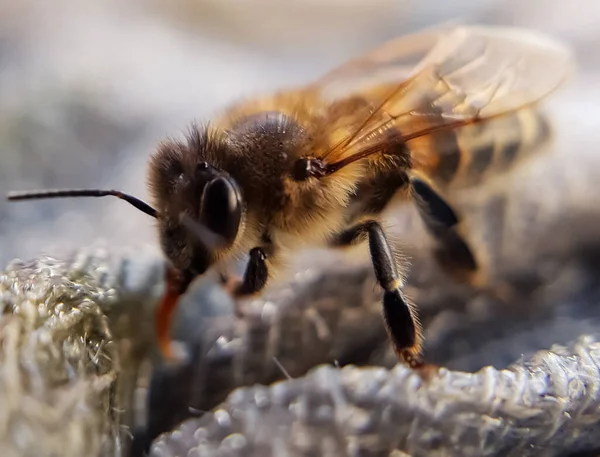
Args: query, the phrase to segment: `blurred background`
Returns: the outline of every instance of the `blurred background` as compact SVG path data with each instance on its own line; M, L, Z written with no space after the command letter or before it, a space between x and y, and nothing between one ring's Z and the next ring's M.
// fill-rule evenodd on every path
M335 65L387 39L450 19L533 27L566 40L574 46L580 64L576 78L549 102L560 125L565 160L575 160L581 154L593 154L600 133L596 127L600 54L596 51L599 35L600 5L587 0L560 2L553 0L493 0L442 2L431 0L243 0L170 0L128 1L58 0L47 2L2 0L0 8L0 191L47 188L116 188L147 199L145 178L147 158L162 137L181 134L193 119L201 121L239 96L251 95L309 81ZM0 202L0 260L5 263L14 257L25 258L46 254L59 257L64 250L100 241L116 246L156 245L152 220L116 199L68 199L12 203Z
M52 188L115 188L147 200L146 177L148 157L163 137L181 135L193 120L207 121L214 112L241 96L250 96L310 81L336 65L391 38L449 20L536 28L567 42L573 48L578 68L569 82L544 103L557 129L553 146L495 186L457 197L474 245L497 278L523 284L531 290L542 282L548 287L538 294L539 313L532 311L532 294L496 308L478 297L453 295L452 287L430 272L431 263L419 263L422 229L415 223L395 222L403 244L414 246L410 288L426 319L429 360L457 369L475 370L489 363L501 368L527 353L571 340L583 332L598 334L597 281L600 263L600 153L600 107L600 3L588 0L491 0L443 2L432 0L89 0L19 1L0 0L0 191ZM14 257L25 259L45 254L62 259L70 249L101 243L115 249L144 247L159 253L152 219L119 200L109 199L63 199L10 203L0 199L0 259L4 265ZM165 392L176 392L187 372L164 382L156 401L166 417L147 437L143 446L178 420ZM587 266L559 272L566 252L585 251ZM199 332L196 315L179 334L194 341ZM373 327L378 343L387 347L377 307ZM386 356L359 361L392 365L397 361L388 349ZM590 263L595 294L582 278ZM506 231L497 234L497 205ZM189 415L187 397L181 401L181 415ZM200 409L214 407L211 401L192 403ZM334 357L327 353L318 362L331 362ZM311 362L292 374L300 376ZM356 339L357 332L351 328L349 341ZM357 351L352 347L347 351L353 358Z

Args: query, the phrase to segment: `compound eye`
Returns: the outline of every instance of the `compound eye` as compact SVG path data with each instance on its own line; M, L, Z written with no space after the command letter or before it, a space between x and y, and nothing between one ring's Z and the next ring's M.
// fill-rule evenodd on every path
M230 242L233 242L238 232L243 212L241 194L236 182L231 178L222 176L212 180L206 185L202 195L201 203L200 220L204 225L212 231L222 236Z

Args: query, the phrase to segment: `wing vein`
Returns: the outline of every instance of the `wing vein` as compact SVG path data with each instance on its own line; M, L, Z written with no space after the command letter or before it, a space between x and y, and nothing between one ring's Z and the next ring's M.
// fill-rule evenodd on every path
M572 55L563 45L535 32L521 29L487 26L459 26L441 33L435 29L387 43L358 59L342 65L311 86L327 100L335 103L353 99L366 101L365 106L357 109L355 104L347 103L349 112L336 112L335 118L325 118L326 128L332 125L335 131L349 132L319 157L331 174L351 163L385 150L395 143L400 143L437 132L483 121L535 104L555 89L565 80L571 65ZM331 101L325 94L336 94ZM441 151L429 151L432 155Z

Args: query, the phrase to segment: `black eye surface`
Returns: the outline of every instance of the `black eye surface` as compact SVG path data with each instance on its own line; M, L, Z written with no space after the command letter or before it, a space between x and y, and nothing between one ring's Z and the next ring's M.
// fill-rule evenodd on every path
M203 193L202 198L200 220L204 224L211 230L222 236L231 242L235 239L240 225L242 213L242 205L241 194L237 185L233 179L221 176L210 181L206 186Z

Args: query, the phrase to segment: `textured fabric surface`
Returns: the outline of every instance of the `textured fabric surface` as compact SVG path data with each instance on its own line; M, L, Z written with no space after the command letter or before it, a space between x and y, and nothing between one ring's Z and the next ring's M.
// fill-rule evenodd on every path
M132 261L87 251L68 261L43 260L13 263L2 276L2 355L0 393L2 399L0 447L4 455L80 455L141 455L139 432L130 453L130 435L136 424L150 439L160 432L177 429L156 439L151 455L386 455L395 448L413 455L505 455L509 445L521 450L514 455L557 455L598 448L598 346L590 336L573 344L538 353L499 371L489 364L501 366L512 344L524 352L534 352L548 340L568 339L569 334L597 332L598 258L590 247L580 260L564 261L565 274L573 288L571 294L545 306L554 313L543 312L520 327L521 318L489 317L495 328L504 328L504 334L482 333L478 328L486 325L474 310L464 312L461 330L439 334L426 350L446 366L460 365L465 354L472 354L471 364L485 367L472 374L447 368L425 381L403 367L393 367L379 314L379 295L365 266L306 270L280 289L248 304L246 318L235 320L228 302L210 285L200 284L187 299L179 318L197 326L194 331L179 325L176 335L190 352L179 366L161 364L153 355L151 311L161 288L160 262L153 258ZM152 382L140 391L140 362L146 358L156 361ZM434 323L444 310L432 302L423 314L426 322ZM209 410L213 413L178 424L183 419ZM449 351L447 347L461 341L461 351ZM293 379L269 385L290 375ZM136 402L135 391L145 395ZM189 319L193 311L202 318ZM379 362L389 368L372 367ZM353 364L339 369L335 365Z
M472 290L452 284L427 258L429 243L410 208L401 210L386 224L411 262L406 291L418 305L426 330L427 359L446 368L439 379L424 383L399 366L389 348L380 316L380 292L375 286L366 250L356 255L357 263L326 260L322 253L304 254L285 282L247 305L244 320L232 316L233 304L210 280L196 286L179 309L173 336L185 356L179 364L164 364L154 351L152 309L162 286L160 260L122 251L118 246L157 245L152 222L117 200L67 200L0 206L1 258L4 263L16 255L35 258L45 252L58 258L12 263L0 278L0 456L142 456L156 440L152 455L244 455L390 455L390 449L438 455L507 455L505 445L521 446L519 455L567 455L597 449L597 342L600 327L598 186L600 182L598 99L598 3L547 0L466 2L410 1L393 12L387 0L367 10L348 7L338 16L335 5L310 24L312 45L302 48L297 38L306 35L306 22L263 0L250 19L246 11L234 11L239 2L199 1L107 2L60 0L44 5L33 2L3 2L0 23L0 97L1 191L42 187L114 187L145 197L144 178L148 154L164 135L176 135L193 119L203 120L234 97L310 80L334 63L392 36L449 19L532 27L566 40L573 46L578 62L577 75L547 105L558 127L555 147L521 165L511 177L453 198L468 234L494 286L487 290ZM100 238L109 240L111 256L87 250L70 259L66 252ZM318 2L299 2L306 16L314 17ZM558 342L565 348L534 355Z
M338 370L332 367L318 367L301 379L282 382L272 386L241 389L233 393L219 409L199 420L190 420L173 433L156 442L150 456L161 457L182 455L195 456L286 456L302 455L337 456L384 456L396 448L414 456L505 456L562 455L566 452L600 447L600 345L583 337L573 347L554 347L549 351L540 352L530 359L500 371L488 367L474 374L443 370L429 380L424 380L404 367L398 367L392 370L349 367Z
M122 455L127 448L127 428L132 422L131 406L139 361L150 346L151 333L144 333L144 321L155 298L152 285L157 281L149 265L146 277L137 279L128 276L128 262L109 262L106 256L97 256L90 252L83 252L70 260L61 262L48 258L30 262L13 262L0 276L0 454L4 457L54 456L61 457ZM138 296L139 290L143 290L143 296Z

